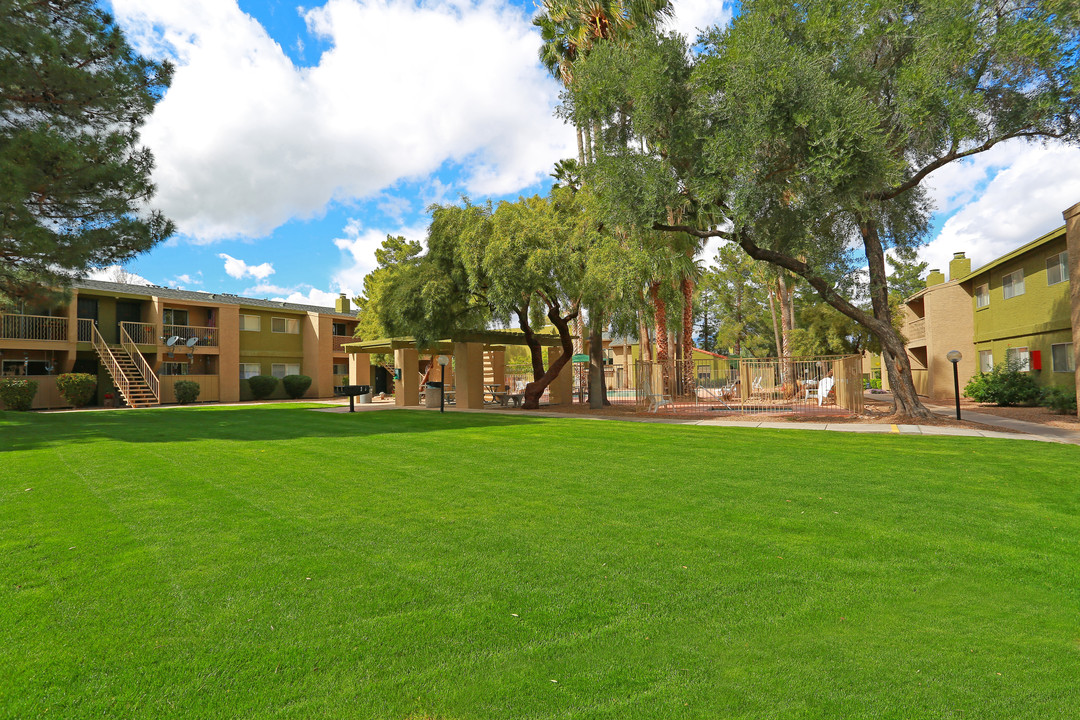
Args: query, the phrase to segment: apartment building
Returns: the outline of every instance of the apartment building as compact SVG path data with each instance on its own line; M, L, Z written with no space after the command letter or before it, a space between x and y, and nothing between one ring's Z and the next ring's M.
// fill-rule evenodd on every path
M1080 221L1080 203L1064 212L1066 224L972 271L964 253L955 253L948 281L939 270L931 270L924 289L905 300L903 331L918 393L937 399L953 398L952 366L945 356L951 350L960 350L964 355L959 367L961 392L972 375L992 369L996 365L1012 358L1041 385L1071 388L1078 386L1076 349L1080 344Z
M107 392L133 407L175 402L173 387L177 380L188 379L200 383L200 401L233 402L252 398L246 379L261 374L282 377L291 374L309 375L313 381L306 397L331 397L334 385L348 381L348 357L342 345L351 340L356 324L348 299L343 294L331 308L212 293L80 279L73 286L69 304L59 307L23 307L0 313L0 374L26 376L40 383L34 407L61 407L66 404L55 390L55 375L68 372L83 372L98 375L98 404L104 404ZM286 397L280 385L274 397Z

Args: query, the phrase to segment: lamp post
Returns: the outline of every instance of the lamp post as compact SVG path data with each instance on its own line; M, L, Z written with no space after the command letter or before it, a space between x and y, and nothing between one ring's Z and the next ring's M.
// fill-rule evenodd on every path
M437 359L438 362L441 367L441 372L440 381L442 385L440 389L440 413L444 412L445 394L446 391L445 386L445 368L450 361L449 357L445 355L439 355Z
M959 383L958 378L958 364L962 358L961 351L953 350L947 353L946 357L951 362L953 367L954 383L956 417L957 421L961 419Z

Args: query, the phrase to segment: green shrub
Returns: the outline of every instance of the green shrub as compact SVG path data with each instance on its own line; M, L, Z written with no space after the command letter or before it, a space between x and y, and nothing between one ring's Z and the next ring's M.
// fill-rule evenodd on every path
M881 389L882 382L880 378L870 378L865 381L865 389Z
M174 392L177 402L181 404L186 404L195 401L199 396L201 389L198 382L187 380L181 380L174 383Z
M286 393L292 398L297 399L303 396L312 384L312 378L305 375L287 375L282 380L282 384Z
M33 400L38 387L38 382L19 378L1 378L0 383L0 399L8 410L27 411L31 409Z
M278 380L276 377L268 375L258 375L248 379L249 387L253 397L257 400L264 399L273 393L277 386Z
M1056 386L1051 386L1043 389L1039 404L1050 409L1059 414L1077 414L1077 395L1076 391Z
M993 403L1001 406L1032 405L1038 402L1041 396L1041 390L1034 378L1026 372L1020 369L1021 365L1018 361L1010 359L997 365L988 373L978 373L969 382L964 390L964 395L980 403Z
M81 407L89 403L94 396L97 388L97 377L84 373L69 373L59 375L56 380L58 392L74 407Z

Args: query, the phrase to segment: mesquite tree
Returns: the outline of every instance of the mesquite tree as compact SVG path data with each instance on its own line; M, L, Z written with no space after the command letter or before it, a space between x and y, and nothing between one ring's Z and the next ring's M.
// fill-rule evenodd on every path
M661 230L730 239L756 260L764 260L802 277L826 302L873 333L882 348L898 414L916 417L929 415L917 398L903 341L892 322L884 251L891 246L906 250L922 241L930 208L920 184L935 170L1011 139L1057 138L1077 142L1080 12L1067 0L943 0L931 3L890 0L861 3L819 0L793 5L775 0L748 0L729 28L707 32L700 55L690 56L680 39L641 33L634 43L597 49L577 65L572 102L576 113L601 115L629 106L625 144L606 145L604 156L586 170L586 180L600 187L612 216ZM846 288L861 254L869 268L869 311L863 309Z

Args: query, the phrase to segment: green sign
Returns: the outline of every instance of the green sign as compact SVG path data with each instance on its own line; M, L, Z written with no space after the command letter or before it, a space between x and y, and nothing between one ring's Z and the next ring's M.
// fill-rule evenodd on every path
M572 357L572 361L576 363L579 362L589 362L589 354L574 354Z

